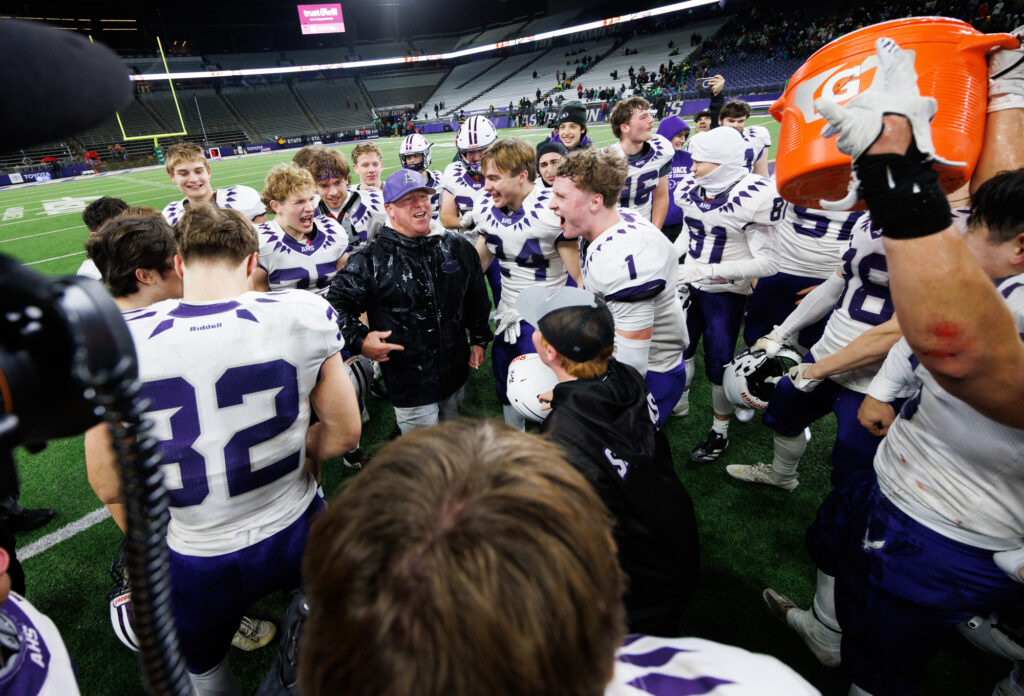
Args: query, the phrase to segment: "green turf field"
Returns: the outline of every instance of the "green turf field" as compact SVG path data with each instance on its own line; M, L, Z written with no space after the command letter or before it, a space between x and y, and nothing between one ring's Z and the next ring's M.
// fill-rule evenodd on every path
M760 425L758 416L749 424L732 423L729 448L716 464L695 464L687 453L704 438L711 422L710 392L699 361L689 417L670 419L666 429L674 449L677 471L695 501L702 540L701 586L688 610L684 634L716 640L775 655L796 669L828 696L845 694L848 686L840 671L821 667L792 633L771 618L760 599L763 587L773 586L806 607L813 594L814 570L804 549L803 534L828 488L829 458L836 423L831 416L812 427L814 436L800 467L800 487L791 493L740 483L725 475L724 465L771 460L771 432ZM58 518L41 531L19 536L20 553L30 556L25 560L29 599L56 622L76 663L83 695L144 694L135 657L117 641L109 625L105 595L111 586L106 572L121 535L111 520L101 518L101 506L87 483L80 437L54 442L40 454L17 453L25 506L57 508ZM121 197L131 204L160 207L181 196L161 168L0 191L0 252L14 256L44 275L74 273L84 258L83 245L88 233L80 218L85 204L102 195ZM1008 670L1009 664L983 654L955 636L928 668L923 694L987 695ZM241 183L261 190L265 173L275 164L290 160L294 150L212 162L214 187ZM501 417L489 368L471 374L466 413L473 417ZM251 654L230 650L230 664L247 692L254 690L270 662L272 647ZM389 404L370 399L371 422L364 426L363 446L371 452L383 444L395 425ZM433 168L443 169L454 154L454 134L433 135ZM279 620L287 601L283 595L261 601L249 614ZM324 487L329 497L349 474L339 462L325 466ZM398 167L398 138L378 141L384 152L385 176ZM590 135L599 147L613 142L609 126L593 125ZM548 133L544 128L503 131L536 143ZM767 125L777 141L778 127L768 116L757 116L749 123ZM56 531L68 537L49 546ZM84 518L81 531L65 527Z

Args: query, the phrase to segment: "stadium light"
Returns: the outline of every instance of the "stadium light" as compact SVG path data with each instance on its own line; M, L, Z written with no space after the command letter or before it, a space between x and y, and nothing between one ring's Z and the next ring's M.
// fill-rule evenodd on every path
M630 22L646 18L718 3L720 0L688 0L643 11L513 39L447 53L321 64L312 65L171 73L149 73L129 76L132 81L144 81L198 79L276 74L284 74L330 70L373 67L452 59L535 42L556 37Z

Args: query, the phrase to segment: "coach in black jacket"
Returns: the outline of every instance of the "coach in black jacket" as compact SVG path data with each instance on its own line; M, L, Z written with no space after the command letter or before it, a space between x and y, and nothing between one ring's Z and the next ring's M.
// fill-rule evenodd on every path
M516 306L523 318L537 328L533 340L541 359L560 379L550 396L551 414L542 424L542 432L566 451L568 461L592 484L615 519L614 530L621 567L628 577L628 590L624 599L630 633L677 637L683 609L695 589L699 566L699 548L694 510L690 496L674 472L668 440L657 426L657 411L643 378L633 367L610 358L614 347L614 320L608 307L588 291L568 287L559 289L529 288L520 293Z
M431 234L431 190L418 172L401 168L387 179L382 191L389 222L372 242L352 255L336 276L326 297L340 315L340 326L348 351L378 361L402 432L457 417L470 367L478 368L483 362L485 345L493 338L488 324L489 302L477 253L471 243L454 232ZM368 315L369 327L358 320L363 311Z

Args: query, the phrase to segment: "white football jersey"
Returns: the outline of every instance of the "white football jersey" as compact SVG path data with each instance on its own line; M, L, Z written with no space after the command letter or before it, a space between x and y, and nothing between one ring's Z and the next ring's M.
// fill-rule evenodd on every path
M830 211L807 208L786 203L784 218L776 226L778 272L792 275L824 279L832 275L840 264L853 236L853 228L864 213L857 211Z
M675 152L669 140L655 133L636 155L627 156L617 142L607 148L626 158L628 162L628 174L620 198L619 205L631 209L646 219L651 220L653 201L653 195L661 177L668 175Z
M349 191L359 196L359 201L355 202L348 210L347 215L361 243L369 242L376 236L387 222L387 216L384 208L383 195L380 189L361 190L358 184L349 187Z
M919 522L943 535L972 546L996 550L1006 550L1024 545L1024 431L999 424L976 411L966 403L946 392L920 363L902 340L891 353L894 359L902 361L908 384L917 381L920 390L906 401L879 448L874 463L881 491L902 510ZM997 287L1016 319L1018 331L1024 337L1024 274L1003 279Z
M438 170L429 169L421 172L424 176L428 186L435 189L435 193L430 196L430 200L432 209L432 218L439 221L441 202L441 195L443 190L442 181L442 173Z
M192 556L213 556L239 551L286 528L305 511L316 493L316 481L303 467L310 408L308 397L316 384L324 361L344 346L334 309L322 298L306 291L288 290L270 293L248 292L234 299L197 303L169 299L124 315L133 337L140 365L141 398L150 400L145 417L166 458L162 468L170 499L169 548Z
M581 260L584 287L605 300L615 319L616 329L627 331L642 330L652 325L650 318L653 309L653 336L648 359L649 371L668 372L681 364L683 352L688 345L688 335L684 317L677 293L678 264L675 249L662 232L635 211L619 208L620 222L601 233L588 245Z
M76 275L94 279L97 280L102 280L102 276L94 261L90 258L86 258L80 266L76 273Z
M16 630L22 645L14 668L0 676L0 694L15 696L78 696L79 692L74 668L70 656L57 628L51 619L40 612L24 598L12 591L7 600L0 605L0 617Z
M518 210L509 215L496 207L490 194L483 190L476 200L474 211L477 232L483 235L488 248L498 261L501 277L501 297L497 310L502 311L515 307L519 291L534 284L555 289L566 284L568 272L556 248L556 241L561 238L560 219L547 207L551 196L550 189L532 189Z
M683 181L675 192L675 202L683 213L684 231L688 234L689 246L686 255L694 261L705 264L721 264L755 258L750 242L750 235L756 232L765 232L774 236L774 228L782 218L786 204L778 194L771 179L753 174L746 174L727 193L716 199L705 199L697 185L686 187ZM749 277L732 280L723 278L709 278L693 284L705 292L732 292L740 294L750 294L752 290Z
M606 688L604 696L673 696L687 694L698 694L710 696L811 696L821 694L793 670L774 657L750 652L743 649L696 638L668 638L630 634L616 654L613 678Z
M325 295L337 271L337 262L349 249L348 232L335 220L326 215L314 216L312 237L305 243L299 242L283 230L276 220L258 225L257 230L259 237L259 252L258 265L267 273L271 291L292 288L310 290L320 295Z
M484 187L484 180L482 176L478 178L471 175L465 164L460 159L446 166L441 178L441 188L453 196L460 217L475 207L475 200Z
M741 134L747 143L744 154L744 164L748 170L752 170L754 166L759 160L769 149L771 145L771 136L769 131L764 126L750 126L743 129Z
M888 320L893 316L894 308L890 296L887 266L881 231L872 229L870 214L865 214L856 222L850 246L844 255L841 270L846 284L829 318L821 338L810 350L818 361L842 349L867 330ZM878 371L880 362L834 375L830 379L856 392L866 393L872 379Z
M262 201L260 193L250 187L242 185L236 185L214 191L214 203L216 207L236 210L247 217L251 221L255 218L266 214L266 209ZM170 203L162 210L162 215L169 224L174 225L183 216L188 204L188 199L184 199Z

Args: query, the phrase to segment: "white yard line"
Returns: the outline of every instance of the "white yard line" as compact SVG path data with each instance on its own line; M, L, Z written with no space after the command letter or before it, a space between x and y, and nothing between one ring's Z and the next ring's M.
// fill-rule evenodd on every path
M29 266L39 264L70 257L80 255L85 255L85 250L40 260L24 263L21 265Z
M18 550L17 555L20 561L24 561L40 554L54 546L103 521L110 516L106 507L98 509L71 523L53 532L42 537Z

